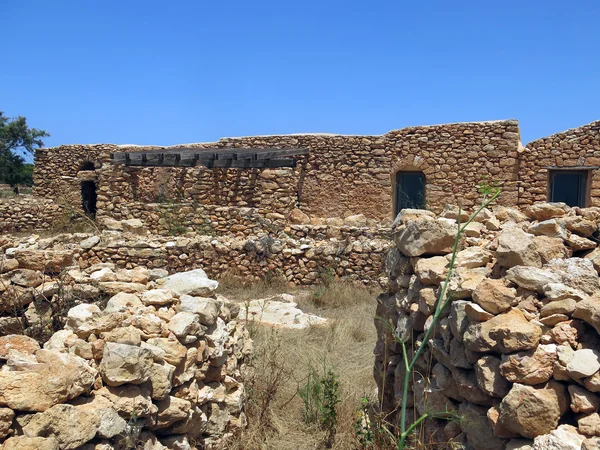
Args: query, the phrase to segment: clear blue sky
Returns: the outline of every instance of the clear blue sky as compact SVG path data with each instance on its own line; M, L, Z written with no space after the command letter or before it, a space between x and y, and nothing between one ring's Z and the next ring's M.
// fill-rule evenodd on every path
M511 0L499 1L327 1L269 1L39 0L0 0L0 31L2 35L0 82L0 109L10 116L25 115L32 126L49 130L48 147L68 143L129 143L162 145L216 140L226 136L304 132L377 134L412 125L519 118L523 142L600 119L600 0L557 1Z

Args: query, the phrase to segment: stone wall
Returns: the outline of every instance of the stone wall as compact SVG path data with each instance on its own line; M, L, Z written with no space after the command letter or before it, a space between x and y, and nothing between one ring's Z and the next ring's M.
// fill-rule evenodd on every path
M84 270L70 264L76 262L74 250L17 249L0 260L0 439L4 449L136 448L139 443L156 450L182 448L222 449L246 423L244 412L245 393L243 381L246 360L252 351L252 343L242 321L238 320L239 304L215 296L216 282L207 278L201 270L169 276L166 271L142 268L118 270L114 265L104 264Z
M23 196L19 197L0 199L0 233L16 232L28 230L46 230L51 229L63 222L66 213L62 207L51 199L40 198L29 196Z
M519 203L525 205L547 200L548 190L548 167L600 167L600 120L584 126L559 133L534 141L528 144L520 156L520 181ZM600 206L600 170L595 169L591 171L590 194L590 206Z
M158 200L185 201L206 205L256 207L262 214L271 213L286 215L296 206L312 217L345 217L359 213L379 221L392 219L395 178L396 171L420 170L425 173L427 183L426 198L428 208L438 211L448 202L462 201L469 207L478 195L476 185L484 178L497 180L503 188L505 204L514 204L517 199L519 132L517 121L505 121L453 124L406 128L378 136L358 136L318 134L224 138L217 142L187 145L202 148L309 148L309 156L298 157L297 168L274 170L264 169L142 168L108 167L109 153L116 151L138 151L150 148L108 145L65 146L37 151L33 194L50 198L61 196L71 199L73 204L80 204L80 181L91 176L80 172L86 162L93 162L97 171L98 209L104 215L119 214L119 205L133 201L153 203Z
M530 449L543 450L550 448L593 449L600 447L600 417L597 412L600 401L600 300L598 231L600 208L572 209L563 204L535 204L521 212L508 208L496 208L493 213L487 210L467 228L448 288L451 299L425 343L425 333L430 329L442 286L445 282L457 226L451 210L439 218L428 212L406 210L399 216L393 234L394 243L387 260L388 289L379 296L375 322L378 332L374 372L383 409L392 423L400 424L398 410L403 398L404 365L400 340L406 343L410 358L417 347L427 346L416 366L408 394L408 419L410 423L425 412L457 414L461 421L428 420L424 423L421 436L436 448L449 448L452 442L478 450Z

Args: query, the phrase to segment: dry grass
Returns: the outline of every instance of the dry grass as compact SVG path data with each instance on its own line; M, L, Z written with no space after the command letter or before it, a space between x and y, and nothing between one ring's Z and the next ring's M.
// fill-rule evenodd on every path
M339 376L341 401L337 407L338 423L334 449L344 449L359 448L354 427L362 396L376 397L376 387L372 374L376 333L373 321L376 293L364 288L340 282L332 282L323 287L294 292L300 307L303 311L318 314L329 319L329 325L302 330L286 330L263 327L251 327L255 344L254 375L249 382L248 427L233 448L238 449L323 449L327 433L314 425L305 424L303 418L303 404L297 391L306 381L310 365L320 368L324 364ZM232 296L234 290L229 283L225 283L225 290L233 298L244 300L290 291L288 285L263 283L238 290L242 297Z

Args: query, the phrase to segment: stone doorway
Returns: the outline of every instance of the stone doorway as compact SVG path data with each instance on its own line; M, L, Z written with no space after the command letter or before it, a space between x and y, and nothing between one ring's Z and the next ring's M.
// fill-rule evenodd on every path
M400 171L396 173L395 179L394 202L394 210L395 216L403 209L409 208L414 209L424 209L426 205L425 187L426 183L423 171Z

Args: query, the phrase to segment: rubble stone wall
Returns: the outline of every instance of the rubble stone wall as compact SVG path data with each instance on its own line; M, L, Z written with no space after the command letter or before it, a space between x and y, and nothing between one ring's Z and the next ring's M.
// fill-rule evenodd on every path
M359 214L381 221L392 219L395 178L398 171L423 171L426 177L426 200L428 208L438 211L447 203L461 198L470 207L477 196L476 184L484 178L497 180L503 188L506 203L515 204L517 199L519 132L517 121L464 123L406 128L378 136L362 136L317 134L224 138L215 143L191 144L199 148L309 148L310 154L297 158L297 167L277 170L260 169L152 168L128 168L108 165L110 152L148 150L150 147L133 147L110 145L72 145L37 150L34 180L34 194L48 198L67 197L76 205L81 204L80 182L92 175L80 172L87 161L95 164L99 212L107 216L120 214L119 205L134 201L154 203L158 200L187 201L205 205L256 207L262 214L271 213L286 215L296 206L312 217L344 217Z
M387 290L379 296L375 323L378 333L374 371L384 412L389 414L388 419L399 425L405 371L401 341L405 342L410 358L417 347L425 345L425 350L416 366L408 394L408 419L411 423L423 413L448 412L458 415L461 421L426 420L422 436L436 448L449 448L449 441L479 450L570 448L587 450L600 447L600 417L597 412L600 404L600 249L598 245L600 208L570 208L563 204L539 203L520 211L503 207L485 211L467 228L448 287L451 298L428 340L424 342L426 330L431 327L441 288L445 281L457 228L455 211L449 209L440 218L429 212L405 210L400 214L393 232L393 244L386 262Z
M0 233L17 232L29 230L46 230L51 229L64 220L65 212L62 207L51 199L40 198L29 196L22 196L20 197L0 199Z
M238 320L239 304L215 295L217 284L200 270L168 276L166 270L151 270L141 267L129 270L105 264L79 269L73 249L52 250L36 248L19 248L0 260L0 439L4 449L134 448L141 441L145 448L160 450L180 448L222 449L246 423L244 412L245 395L244 384L245 363L252 350L252 343L242 321ZM55 329L62 319L65 326ZM93 245L93 239L81 245Z
M587 168L592 173L589 182L590 206L600 206L600 156L600 120L584 126L559 133L534 141L528 144L520 156L520 177L521 181L519 199L520 205L527 205L541 201L546 201L548 193L548 167L575 168L580 167Z

